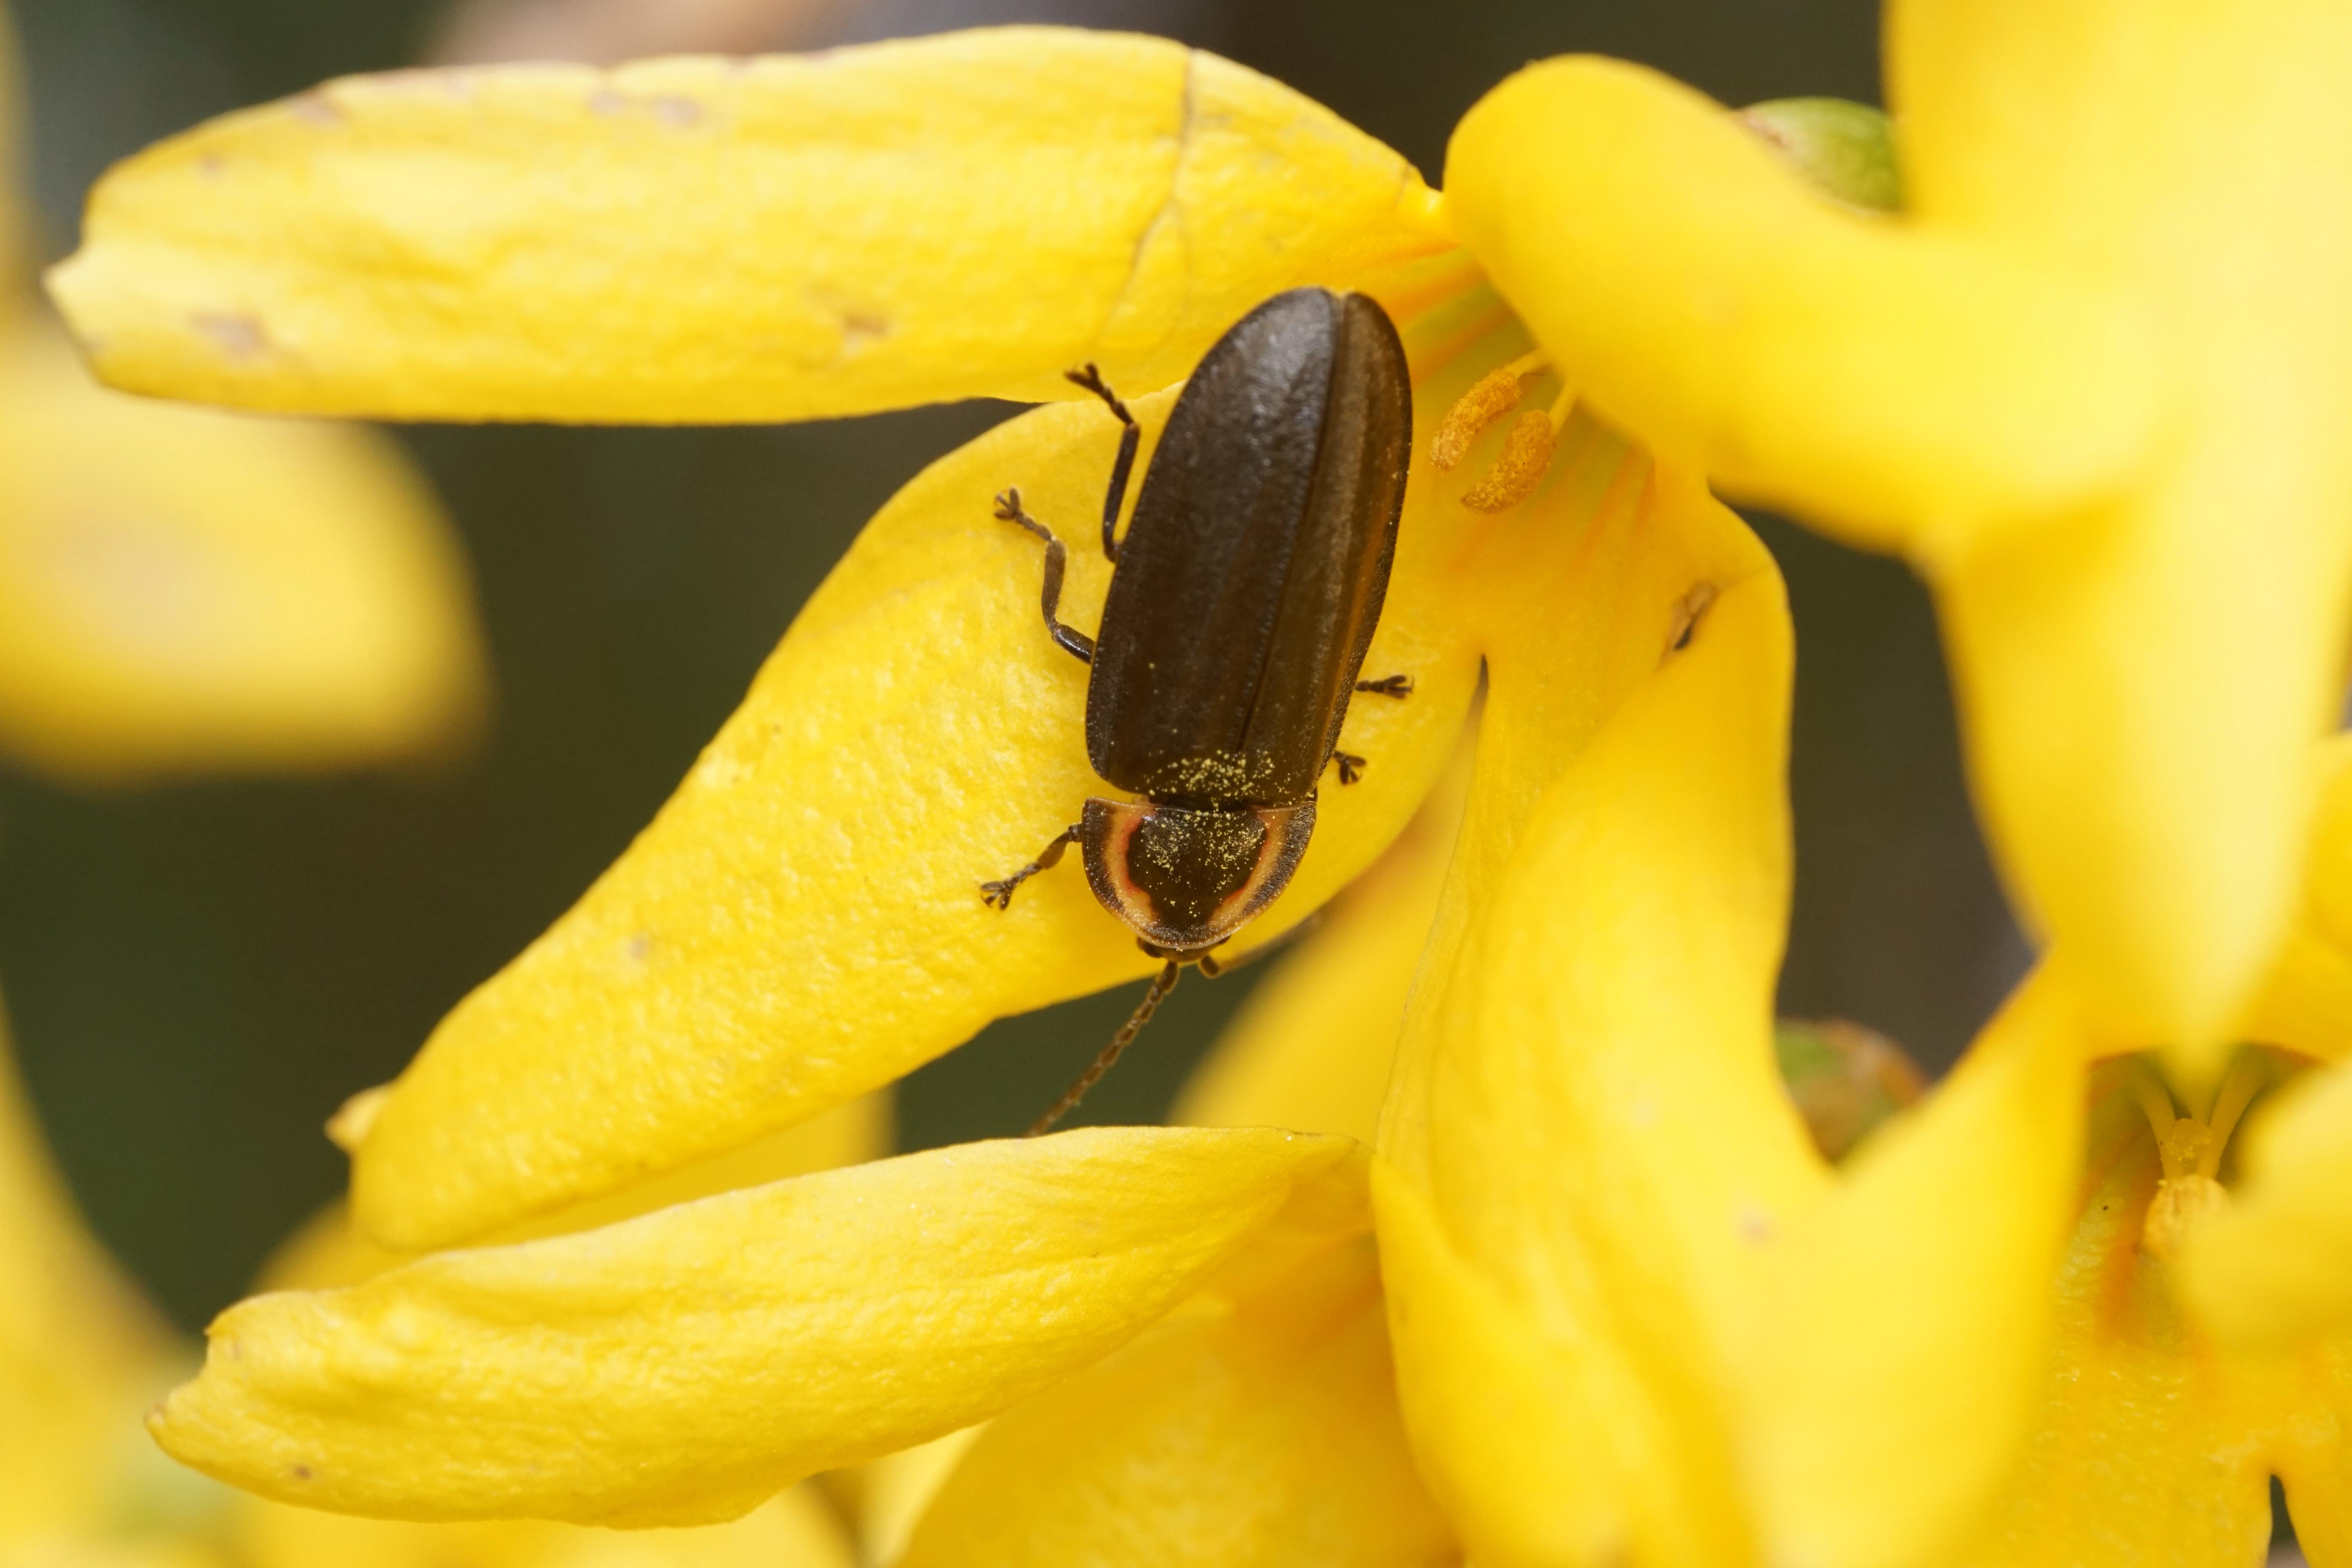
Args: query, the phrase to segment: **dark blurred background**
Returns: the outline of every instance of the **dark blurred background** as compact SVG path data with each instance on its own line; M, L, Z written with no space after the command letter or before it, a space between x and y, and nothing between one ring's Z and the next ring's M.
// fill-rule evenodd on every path
M499 720L484 750L449 777L214 784L93 798L0 778L0 977L35 1097L93 1222L172 1310L192 1327L239 1292L266 1249L341 1184L342 1165L318 1129L345 1094L394 1075L444 1011L557 916L652 816L862 520L919 467L1008 412L977 405L776 429L414 428L403 434L451 508L471 552L497 668ZM1649 62L1733 103L1813 92L1876 100L1876 8L1871 0L513 0L452 16L425 0L18 0L35 116L33 153L53 251L70 248L83 191L109 162L212 113L300 89L325 77L459 56L787 47L1021 18L1144 28L1217 49L1312 93L1439 176L1448 127L1489 84L1532 58L1590 49ZM1800 651L1794 771L1800 872L1783 1011L1871 1024L1938 1068L1955 1055L2024 964L1964 799L1948 689L1927 598L1905 569L1761 518L1793 592ZM1013 1131L1052 1099L1126 1013L1125 992L1002 1024L903 1086L899 1120L909 1147ZM1151 1120L1263 967L1181 990L1146 1042L1087 1103L1087 1120Z

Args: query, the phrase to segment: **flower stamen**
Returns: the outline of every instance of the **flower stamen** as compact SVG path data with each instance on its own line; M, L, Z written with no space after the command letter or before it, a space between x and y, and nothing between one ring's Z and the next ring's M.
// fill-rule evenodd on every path
M1525 383L1549 367L1548 355L1538 348L1486 374L1455 402L1444 417L1431 443L1430 459L1440 471L1449 471L1462 461L1475 438L1484 429L1517 407L1525 393Z
M1516 505L1532 492L1549 468L1559 434L1575 405L1572 391L1563 387L1548 410L1521 412L1506 435L1503 449L1491 468L1464 493L1462 502L1472 510L1494 514ZM1548 354L1538 348L1482 376L1447 412L1431 443L1431 461L1441 470L1450 470L1463 460L1474 441L1486 428L1518 406L1528 382L1551 369Z
M2135 1090L2155 1136L2162 1175L2143 1223L2142 1247L2150 1255L2167 1262L2177 1257L2187 1233L2207 1215L2228 1208L2229 1194L2217 1178L2230 1137L2253 1098L2268 1083L2268 1070L2259 1052L2241 1051L2227 1072L2206 1116L2177 1114L2169 1094L2150 1073L2141 1075Z

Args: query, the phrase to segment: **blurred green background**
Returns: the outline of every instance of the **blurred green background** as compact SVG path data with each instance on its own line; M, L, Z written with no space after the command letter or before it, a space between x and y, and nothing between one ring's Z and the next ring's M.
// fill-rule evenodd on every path
M656 809L862 520L919 468L1010 411L966 405L820 426L718 429L411 428L403 437L440 489L469 547L497 668L498 717L486 746L446 776L215 784L97 797L0 778L0 970L26 1077L96 1226L183 1321L194 1326L239 1291L265 1251L343 1179L320 1124L347 1093L394 1075L442 1013L563 910ZM1795 763L1800 880L1782 1010L1856 1019L1893 1034L1933 1067L1948 1064L2026 962L1967 811L1946 681L1926 598L1906 570L1759 519L1792 586L1800 653ZM1593 49L1654 64L1732 103L1813 92L1875 100L1876 14L1871 0L1491 0L1476 5L1358 0L1042 3L816 0L727 7L724 28L685 0L583 0L568 10L581 36L637 40L645 25L687 33L667 47L797 46L1021 18L1144 27L1217 49L1314 94L1439 176L1447 128L1486 86L1529 58ZM83 191L109 162L209 114L309 86L566 22L565 0L518 0L454 33L441 6L406 0L19 0L35 119L33 153L53 252L70 248ZM909 1147L1015 1131L1053 1098L1126 1014L1125 992L1000 1024L903 1086L900 1126ZM1150 1120L1265 965L1210 984L1187 984L1081 1119Z

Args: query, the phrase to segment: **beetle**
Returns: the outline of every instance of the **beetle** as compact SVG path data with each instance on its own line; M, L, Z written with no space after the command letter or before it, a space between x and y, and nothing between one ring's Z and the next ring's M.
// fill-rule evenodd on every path
M1066 548L1010 488L995 498L995 515L1044 541L1043 616L1053 642L1090 666L1085 725L1089 761L1101 778L1141 800L1087 799L1081 817L1016 873L980 885L986 902L1007 910L1016 889L1078 845L1091 890L1164 966L1135 1014L1091 1069L1030 1132L1047 1129L1106 1071L1168 994L1186 963L1219 973L1211 952L1268 906L1289 882L1314 829L1318 777L1335 763L1343 784L1353 784L1367 762L1337 747L1352 694L1409 695L1410 677L1359 679L1390 576L1411 451L1411 389L1403 349L1387 313L1369 297L1307 286L1265 300L1223 335L1202 359L1171 411L1123 538L1116 530L1139 445L1140 426L1091 363L1067 377L1102 400L1123 426L1101 516L1102 546L1114 570L1095 637L1059 620Z

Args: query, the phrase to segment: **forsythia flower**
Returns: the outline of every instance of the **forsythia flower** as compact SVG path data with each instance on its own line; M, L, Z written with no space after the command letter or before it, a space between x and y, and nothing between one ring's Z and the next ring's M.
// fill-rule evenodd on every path
M435 1253L346 1289L259 1297L216 1322L207 1368L156 1420L171 1452L271 1497L415 1519L532 1515L642 1524L730 1516L798 1478L990 1420L915 1535L910 1561L1340 1562L1896 1563L1928 1560L1983 1516L2026 1434L2079 1149L2079 1063L2095 1046L2060 975L2031 984L1941 1090L1832 1169L1777 1082L1770 1000L1787 896L1785 606L1769 556L1685 465L1659 459L1580 413L1486 279L1486 243L1396 156L1283 88L1215 58L1144 39L1012 29L790 59L432 73L352 81L195 131L110 176L58 289L110 377L149 390L280 407L456 417L783 419L962 395L1064 396L1061 371L1088 358L1128 392L1166 385L1260 297L1307 280L1370 291L1399 323L1433 463L1416 465L1372 667L1411 673L1414 697L1349 715L1366 781L1329 792L1293 891L1248 935L1272 937L1367 866L1443 773L1484 669L1474 774L1377 1140L1271 1130L1237 1090L1213 1128L1103 1129L940 1151L750 1187L712 1167L962 1041L988 1019L1138 973L1145 964L1073 876L1042 878L1006 916L980 907L975 883L1024 860L1092 786L1077 725L1082 678L1036 626L1034 546L989 515L1009 482L1049 521L1084 520L1097 504L1116 428L1092 403L1036 409L933 465L873 520L664 812L571 914L452 1014L401 1082L346 1110L358 1219L385 1244ZM2113 323L1996 266L1959 266L1925 303L1989 327L2021 305L2094 391ZM2043 388L2011 455L2029 478L2136 456L2132 409L2075 411ZM1548 199L1546 170L1610 142L1522 137L1480 214ZM1874 410L1898 457L1934 447L1938 406ZM2023 378L2028 359L1960 335L1969 388ZM1086 625L1108 573L1081 552L1065 604ZM1531 387L1559 395L1484 437L1450 410L1503 415ZM1790 181L1811 222L1868 223ZM1173 396L1132 398L1150 442ZM1572 306L1520 289L1530 321Z
M2305 756L2340 703L2352 553L2352 458L2338 434L2352 417L2352 235L2343 195L2352 179L2352 13L2331 0L1891 0L1887 91L1900 130L1905 213L1896 220L1827 211L1704 98L1647 71L1589 58L1537 65L1494 91L1461 125L1449 157L1446 206L1461 237L1594 408L1739 492L1793 507L1860 543L1902 551L1930 581L1943 610L1979 796L2014 888L2111 1023L2210 1072L2287 922L2310 791Z

